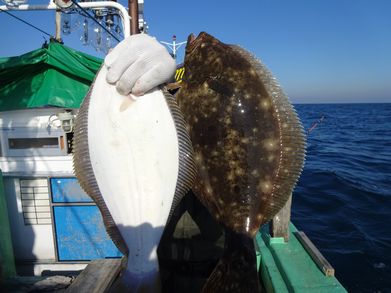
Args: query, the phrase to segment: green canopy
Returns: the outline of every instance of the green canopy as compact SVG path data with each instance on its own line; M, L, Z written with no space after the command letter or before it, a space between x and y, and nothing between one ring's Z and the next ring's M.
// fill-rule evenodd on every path
M47 46L20 56L3 58L0 58L0 111L4 111L31 108L53 106L69 108L77 108L79 107L93 80L97 71L101 67L102 60L100 59L72 49L56 42L50 42Z

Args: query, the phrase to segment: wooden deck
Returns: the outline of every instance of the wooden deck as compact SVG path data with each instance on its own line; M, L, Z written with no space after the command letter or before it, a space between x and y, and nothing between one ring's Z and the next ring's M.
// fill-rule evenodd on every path
M82 292L97 293L109 292L112 285L116 279L119 275L121 268L122 259L99 259L91 262L82 272L71 285L67 288L66 293L78 293Z

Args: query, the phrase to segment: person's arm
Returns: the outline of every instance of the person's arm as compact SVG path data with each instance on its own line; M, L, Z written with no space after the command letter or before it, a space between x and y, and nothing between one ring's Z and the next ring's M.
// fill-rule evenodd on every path
M159 43L156 39L145 34L139 34L130 36L118 44L106 57L104 62L108 70L106 78L109 83L116 84L117 89L120 94L127 95L131 93L134 96L140 96L157 86L171 80L175 72L176 68L175 60L171 56L163 45Z

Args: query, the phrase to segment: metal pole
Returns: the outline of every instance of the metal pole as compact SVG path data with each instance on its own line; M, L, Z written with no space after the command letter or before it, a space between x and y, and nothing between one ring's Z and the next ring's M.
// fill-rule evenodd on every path
M139 15L138 4L138 0L128 0L129 12L130 17L131 15L131 35L140 33L139 28Z
M124 34L124 38L130 35L129 15L127 10L120 4L116 2L110 1L99 1L95 2L94 1L90 2L77 2L80 6L87 9L90 8L105 8L110 7L118 10L122 20L123 30ZM7 11L14 11L37 10L56 10L59 8L52 2L48 3L50 4L44 5L35 5L23 4L16 7L12 8L6 5L0 6L0 9Z
M174 38L173 41L173 53L175 60L176 58L176 38Z
M55 13L55 39L59 42L61 42L61 19L62 15L61 14L61 10L59 9L57 9Z

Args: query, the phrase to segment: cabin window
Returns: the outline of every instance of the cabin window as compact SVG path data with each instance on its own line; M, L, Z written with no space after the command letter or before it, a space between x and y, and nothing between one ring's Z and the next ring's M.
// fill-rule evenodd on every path
M22 149L47 148L58 148L59 146L58 138L56 137L46 137L42 138L10 138L8 139L9 149Z
M22 205L23 217L25 225L49 225L52 223L51 216L51 212L49 192L48 182L46 178L38 178L36 179L22 179L19 181L20 185L21 203Z

